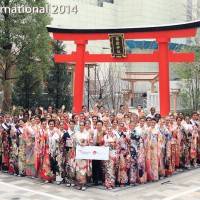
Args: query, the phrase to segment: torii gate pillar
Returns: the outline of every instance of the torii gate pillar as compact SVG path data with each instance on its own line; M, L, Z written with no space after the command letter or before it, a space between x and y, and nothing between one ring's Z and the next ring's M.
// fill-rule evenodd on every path
M77 40L79 41L75 41L76 47L76 55L78 59L76 59L75 69L74 76L74 98L73 111L76 113L80 112L82 107L83 98L84 86L84 70L85 62L84 58L87 41L83 40Z
M168 115L170 110L170 92L169 69L169 58L168 54L169 50L168 47L169 39L167 38L161 38L157 39L158 44L159 60L159 88L160 106L160 112L161 116Z

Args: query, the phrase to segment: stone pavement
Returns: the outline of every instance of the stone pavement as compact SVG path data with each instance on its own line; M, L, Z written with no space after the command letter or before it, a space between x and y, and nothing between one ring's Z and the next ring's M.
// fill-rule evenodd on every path
M63 185L45 184L37 179L33 179L25 177L17 177L2 173L0 173L0 200L66 200L110 200L108 199L117 200L182 200L200 200L200 169L194 169L165 179L158 182L150 183L133 187L117 188L111 191L104 190L103 187L90 187L85 191L80 191L72 188L68 188Z

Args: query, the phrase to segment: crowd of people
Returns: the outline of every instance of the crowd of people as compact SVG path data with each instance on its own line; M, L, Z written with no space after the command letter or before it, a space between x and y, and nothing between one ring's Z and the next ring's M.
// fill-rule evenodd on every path
M140 105L137 108L136 112L131 112L123 105L121 105L118 113L113 113L101 106L96 105L92 112L88 112L85 106L82 107L82 112L78 114L72 114L67 112L63 109L55 110L50 105L46 110L41 107L34 111L20 112L19 115L0 114L0 166L2 171L17 176L28 176L34 178L38 178L47 182L55 182L58 184L64 184L68 187L75 187L80 190L85 190L89 183L96 185L102 184L107 189L112 189L117 186L124 187L127 185L135 185L158 180L172 175L177 171L193 167L197 167L200 162L200 116L198 112L193 112L191 116L185 116L181 113L173 114L163 117L152 107L149 114L145 114ZM102 146L109 147L109 160L90 160L76 159L76 146Z

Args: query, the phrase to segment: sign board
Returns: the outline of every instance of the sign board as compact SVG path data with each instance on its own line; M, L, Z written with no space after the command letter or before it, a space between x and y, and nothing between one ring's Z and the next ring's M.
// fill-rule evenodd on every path
M111 52L113 57L117 58L121 58L126 57L126 52L125 45L124 34L122 33L116 33L114 34L109 34L110 43L111 47Z
M77 160L81 159L92 160L109 160L109 147L99 146L77 146L76 149L76 158Z

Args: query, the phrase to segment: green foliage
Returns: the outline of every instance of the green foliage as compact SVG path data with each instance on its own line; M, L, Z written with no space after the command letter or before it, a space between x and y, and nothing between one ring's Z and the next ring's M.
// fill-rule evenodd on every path
M43 57L45 54L47 49L47 45L44 45L46 41L49 37L46 29L46 25L50 23L50 19L48 14L29 13L30 14L24 13L2 13L2 20L0 20L1 34L0 41L1 48L7 44L11 43L13 47L12 52L15 56L21 56L26 52L27 48L32 48L32 56L38 56L42 52ZM5 7L15 7L25 5L23 6L38 7L45 6L47 1L24 0L0 0L0 6ZM6 52L2 49L1 49L0 53L2 54Z
M71 95L68 95L71 93L69 87L71 79L71 74L69 73L67 73L67 68L66 64L59 64L53 63L55 64L51 66L47 79L47 89L48 95L50 98L50 104L53 104L56 108L60 108L62 105L66 105L67 110L71 110ZM52 43L53 44L53 48L55 53L60 54L64 53L64 49L65 47L62 42L57 41Z
M50 38L48 33L46 29L46 25L50 24L50 18L48 13L43 14L35 13L3 13L2 21L0 19L0 60L2 60L1 72L1 76L4 77L5 70L4 69L8 62L8 57L12 59L13 62L9 65L12 67L12 77L8 78L15 78L14 86L13 91L13 99L15 104L20 105L24 107L28 107L31 105L38 104L43 90L43 86L44 78L47 74L50 66L52 63L51 59L52 52L51 54ZM45 7L46 3L46 0L41 1L37 0L0 0L0 6L5 7L15 7L19 6L38 7ZM13 48L9 50L5 50L5 48L1 48L9 45L10 43Z
M192 46L187 48L183 50L193 52L195 53L195 61L196 62L187 64L188 63L182 64L178 64L176 68L175 66L175 71L184 82L184 86L185 87L181 88L181 95L183 104L182 106L187 109L198 110L200 109L200 47L198 46Z

